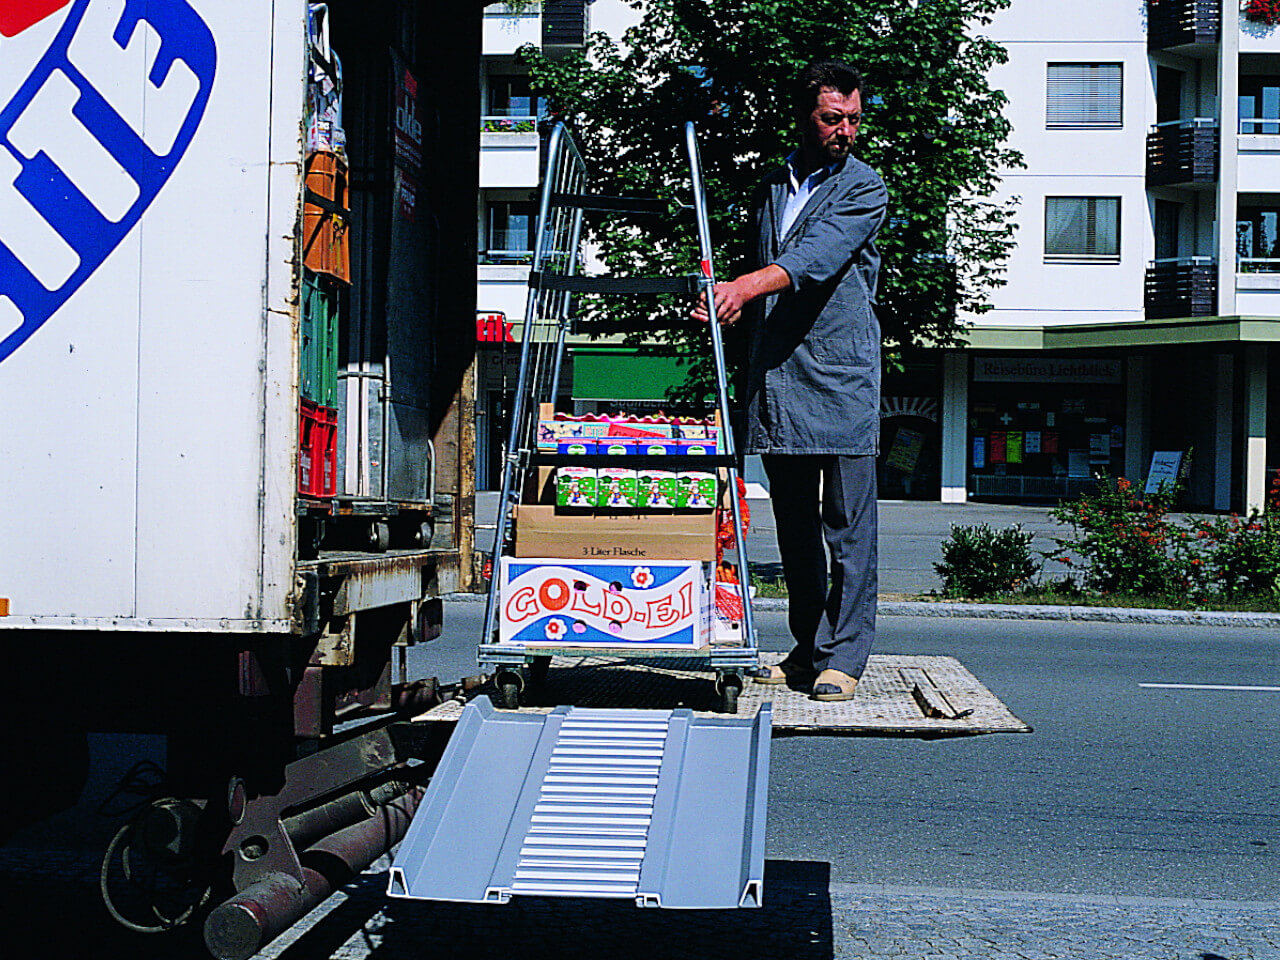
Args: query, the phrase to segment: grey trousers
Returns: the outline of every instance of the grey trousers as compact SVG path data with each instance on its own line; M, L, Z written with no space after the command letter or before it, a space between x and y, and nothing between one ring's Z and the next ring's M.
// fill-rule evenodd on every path
M870 456L806 455L766 455L761 458L768 476L778 542L789 599L789 624L796 646L788 657L791 662L819 670L834 669L855 677L861 677L873 645L877 604L877 508L876 457ZM821 504L819 500L819 477L822 481Z

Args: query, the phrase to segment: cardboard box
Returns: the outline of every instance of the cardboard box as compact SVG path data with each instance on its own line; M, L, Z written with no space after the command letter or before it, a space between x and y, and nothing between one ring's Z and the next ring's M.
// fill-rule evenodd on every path
M592 455L598 453L598 445L596 441L592 440L577 439L569 441L560 441L555 448L556 452L560 454L578 456Z
M681 471L678 475L678 492L675 506L679 509L700 510L713 510L716 504L717 488L716 474L710 471Z
M560 507L572 507L593 508L596 502L598 485L596 468L573 466L558 467L556 473L556 505Z
M680 453L691 456L710 455L715 455L718 451L717 445L714 441L706 440L695 440L683 439L676 442Z
M501 558L499 574L499 641L536 646L634 646L648 648L702 649L711 643L713 612L707 572L701 562L576 561L557 558Z
M637 454L640 450L639 442L633 438L607 438L598 440L596 452L605 455L628 456Z
M605 466L597 469L597 489L596 506L601 509L614 511L635 512L636 506L637 470L619 467Z
M674 474L669 471L650 469L637 470L636 496L638 509L642 511L665 510L674 510L677 491L677 485Z
M520 504L515 507L516 524L514 554L518 558L557 556L579 560L602 559L640 560L714 560L716 554L714 512L681 514L622 514L598 513L593 515L571 514L552 506Z

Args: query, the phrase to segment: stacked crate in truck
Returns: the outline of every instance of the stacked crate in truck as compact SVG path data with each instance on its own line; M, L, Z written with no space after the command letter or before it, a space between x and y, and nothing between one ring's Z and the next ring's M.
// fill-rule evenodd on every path
M328 16L313 9L309 18L310 48L306 110L305 196L302 241L303 264L299 340L299 494L310 497L333 497L337 492L338 386L338 341L344 289L351 281L348 177L342 116L341 62L328 43Z

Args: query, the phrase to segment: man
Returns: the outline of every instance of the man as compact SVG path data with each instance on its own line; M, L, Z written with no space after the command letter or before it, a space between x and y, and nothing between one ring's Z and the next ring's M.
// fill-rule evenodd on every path
M861 78L857 70L842 61L820 60L807 65L797 80L793 102L801 144L784 166L767 176L751 202L759 268L714 288L715 314L723 326L744 320L748 327L746 453L760 453L768 477L789 600L789 624L796 646L780 665L759 668L755 681L811 687L814 700L852 700L874 639L877 583L876 457L879 437L880 330L873 308L880 259L874 241L885 215L887 194L880 176L850 154L862 118ZM705 300L692 311L695 319L708 320Z

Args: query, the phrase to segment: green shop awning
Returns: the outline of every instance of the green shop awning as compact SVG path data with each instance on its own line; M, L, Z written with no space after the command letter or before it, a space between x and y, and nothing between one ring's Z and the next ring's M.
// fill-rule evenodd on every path
M689 370L687 365L681 366L675 357L639 355L634 347L570 347L573 364L573 398L580 400L648 400L661 401L665 396L668 388L683 383Z

